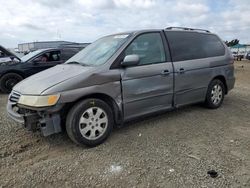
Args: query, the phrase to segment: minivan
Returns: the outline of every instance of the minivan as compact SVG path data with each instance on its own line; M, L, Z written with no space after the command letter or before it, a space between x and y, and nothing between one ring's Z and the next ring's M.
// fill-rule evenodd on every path
M145 30L127 32L106 36L91 44L64 63L34 75L24 80L15 86L9 96L7 107L8 115L29 130L40 131L44 137L66 129L68 135L75 143L90 146L95 146L102 143L110 134L114 127L121 126L127 121L144 116L169 110L193 103L204 103L208 108L215 109L221 106L225 95L233 88L235 83L233 57L230 51L218 36L208 31L199 29L170 27L165 29Z

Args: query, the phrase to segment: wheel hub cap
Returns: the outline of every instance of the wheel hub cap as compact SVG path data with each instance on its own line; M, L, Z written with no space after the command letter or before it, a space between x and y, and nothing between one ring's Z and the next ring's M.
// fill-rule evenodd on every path
M91 107L84 111L80 119L79 124L79 128L81 133L83 137L89 140L95 140L102 136L105 132L107 128L108 122L108 120L106 112L102 109L98 107Z
M7 79L5 86L6 84L6 88L11 89L16 85L18 81L15 79L9 79L8 81Z
M218 104L219 104L222 99L222 87L221 86L217 84L218 85L214 85L214 86L211 93L211 98L213 103L217 105Z

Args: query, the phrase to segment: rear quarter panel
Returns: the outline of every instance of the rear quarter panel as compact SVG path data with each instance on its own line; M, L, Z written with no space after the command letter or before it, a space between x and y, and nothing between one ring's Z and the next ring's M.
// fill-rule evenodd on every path
M175 105L180 106L192 103L204 101L206 96L207 90L209 84L214 78L218 76L222 76L225 78L228 89L232 89L234 82L234 68L232 63L230 63L231 59L227 52L226 52L225 56L212 57L208 58L200 59L185 61L174 62L175 70L179 70L181 68L185 68L185 73L181 74L177 71L175 73L175 91L176 95L175 100L176 98Z

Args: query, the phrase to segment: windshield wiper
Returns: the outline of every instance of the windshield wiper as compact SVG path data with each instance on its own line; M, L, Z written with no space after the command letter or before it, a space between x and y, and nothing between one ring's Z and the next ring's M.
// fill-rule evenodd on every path
M71 62L66 63L68 64L81 64L79 62L75 61L71 61Z
M65 64L78 64L84 66L89 66L86 64L75 61L72 61Z

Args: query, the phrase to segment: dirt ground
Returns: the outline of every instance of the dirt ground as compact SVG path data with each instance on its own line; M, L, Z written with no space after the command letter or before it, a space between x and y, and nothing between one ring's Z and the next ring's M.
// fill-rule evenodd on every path
M7 95L0 94L0 187L128 187L228 187L250 187L250 61L235 62L236 76L237 80L235 88L226 96L222 107L216 110L211 110L204 108L200 105L192 105L148 119L129 124L120 129L116 129L105 143L95 148L80 147L71 142L65 133L55 135L45 138L25 130L7 117L5 107L7 100ZM218 171L218 177L212 179L207 173L208 169Z

